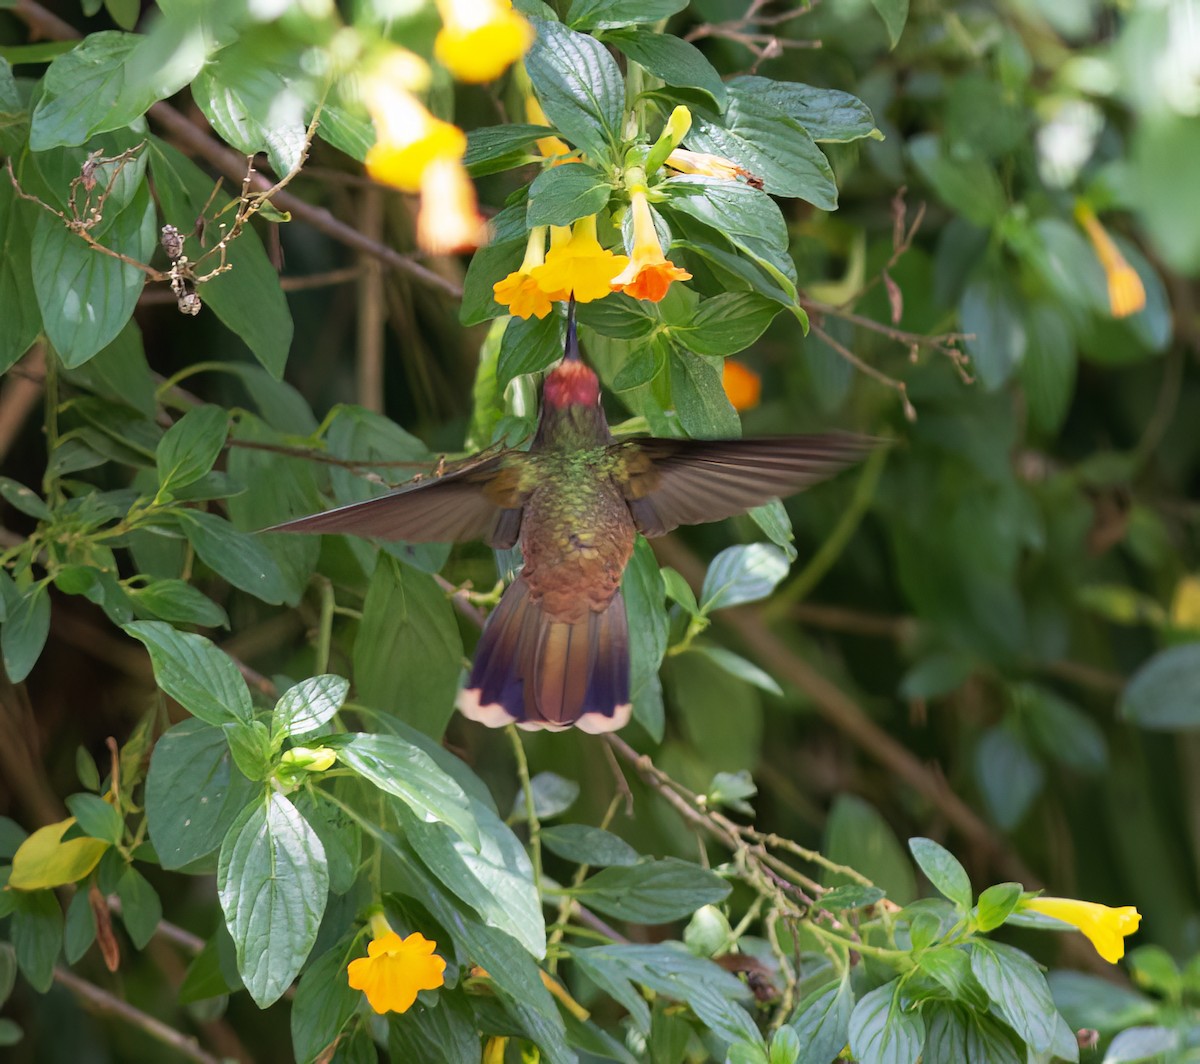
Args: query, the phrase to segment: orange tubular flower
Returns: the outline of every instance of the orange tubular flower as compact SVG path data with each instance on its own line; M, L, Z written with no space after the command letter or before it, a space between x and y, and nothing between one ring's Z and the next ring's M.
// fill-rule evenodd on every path
M535 37L535 31L525 18L512 10L511 0L437 0L437 6L444 25L435 38L434 52L438 60L460 81L480 83L494 80L527 51Z
M1138 929L1142 917L1133 905L1113 908L1101 904L1073 899L1048 897L1038 897L1024 901L1021 907L1067 923L1075 927L1087 937L1104 960L1114 964L1124 956L1125 950L1124 938Z
M1074 214L1089 237L1106 276L1111 314L1116 318L1124 318L1142 310L1146 302L1145 289L1140 277L1124 257L1087 203L1078 202Z
M633 243L632 256L626 269L612 280L612 287L636 299L658 302L663 299L673 281L690 279L692 275L666 259L660 243L647 197L644 190L635 187L631 192L633 219Z
M436 943L415 932L402 939L391 928L381 913L371 917L371 930L374 937L368 945L368 957L356 959L349 964L347 972L350 988L364 991L372 1009L380 1015L390 1011L401 1013L407 1011L415 1002L419 991L436 989L443 985L446 962L434 953Z
M524 259L518 269L492 285L495 302L508 307L513 316L527 319L532 315L542 320L552 309L552 300L531 275L532 271L543 264L545 257L546 226L531 229Z
M460 159L438 159L426 166L421 182L421 203L417 221L417 242L422 249L433 254L449 254L470 250L487 242L487 223L479 213L474 187Z
M761 393L761 378L759 374L738 360L727 357L723 365L722 380L723 389L734 408L740 412L751 409L759 405Z
M596 215L577 220L572 228L553 226L551 230L551 246L543 264L531 270L531 276L550 300L566 300L573 291L577 303L587 303L610 295L615 277L628 265L628 258L603 248L598 242Z

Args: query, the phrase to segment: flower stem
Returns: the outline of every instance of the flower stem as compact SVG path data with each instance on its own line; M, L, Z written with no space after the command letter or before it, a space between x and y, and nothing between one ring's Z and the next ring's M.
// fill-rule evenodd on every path
M542 895L542 867L540 835L540 823L537 816L532 790L528 763L520 735L515 726L510 724L506 728L515 756L519 778L524 792L526 813L529 827L529 843L533 868L535 885L540 899Z

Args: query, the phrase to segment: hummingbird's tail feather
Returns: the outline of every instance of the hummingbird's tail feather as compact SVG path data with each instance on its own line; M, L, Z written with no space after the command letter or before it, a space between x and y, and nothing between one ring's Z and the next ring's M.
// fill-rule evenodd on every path
M573 725L592 733L614 731L628 723L631 710L629 691L629 638L625 606L619 591L603 612L590 611L575 624L551 619L531 596L528 582L518 577L504 594L483 629L469 681L458 697L457 706L469 718L495 728L514 722L523 729L563 729Z

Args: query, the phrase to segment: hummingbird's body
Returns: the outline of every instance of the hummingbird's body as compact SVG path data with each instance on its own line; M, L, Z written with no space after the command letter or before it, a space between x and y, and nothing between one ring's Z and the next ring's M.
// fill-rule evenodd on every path
M622 728L630 716L628 626L620 584L638 532L655 537L683 524L718 520L798 490L860 458L873 443L857 437L836 435L714 441L637 438L615 441L603 414L598 377L579 359L572 304L565 360L546 376L537 433L528 451L509 450L381 497L283 524L277 530L348 533L420 543L480 539L499 549L520 545L525 565L489 617L480 639L471 675L456 704L465 715L493 727L515 722L523 728L563 728L573 725L595 733Z

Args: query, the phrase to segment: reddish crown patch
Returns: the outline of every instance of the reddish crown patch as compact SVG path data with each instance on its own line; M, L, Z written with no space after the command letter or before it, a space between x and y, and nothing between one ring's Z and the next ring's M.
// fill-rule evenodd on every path
M543 392L544 402L559 409L572 405L595 405L599 398L599 382L595 373L580 361L564 361L545 378Z

